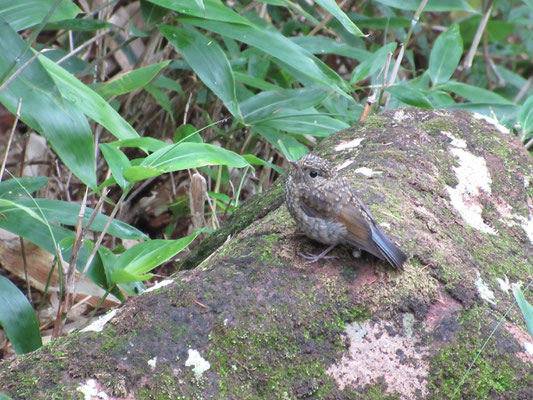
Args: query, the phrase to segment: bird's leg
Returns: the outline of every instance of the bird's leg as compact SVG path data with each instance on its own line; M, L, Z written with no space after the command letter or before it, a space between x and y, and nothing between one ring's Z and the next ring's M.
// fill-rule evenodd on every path
M321 253L317 255L316 255L309 253L297 253L301 256L306 259L308 260L303 263L306 264L310 264L318 261L321 259L327 259L338 258L335 256L327 256L326 254L333 249L336 245L337 244L332 244L325 250Z

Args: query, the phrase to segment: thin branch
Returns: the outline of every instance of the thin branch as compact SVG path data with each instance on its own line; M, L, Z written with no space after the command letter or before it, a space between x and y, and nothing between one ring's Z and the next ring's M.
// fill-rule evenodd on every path
M401 47L390 77L387 87L389 87L393 85L395 81L401 64L403 59L404 53L414 29L418 22L419 18L423 11L426 5L428 0L422 0L411 21L411 24L407 34ZM385 101L384 110L388 109L387 108L390 97L390 93L385 93Z
M36 53L29 59L17 70L7 79L4 82L0 87L0 93L6 89L12 81L16 79L38 56L46 52L52 50L50 49L41 49L40 51Z
M78 53L82 50L101 38L101 37L106 35L107 34L112 31L111 29L107 29L86 42L79 46L71 52L67 54L56 62L59 66L62 62Z
M487 10L484 14L481 20L473 40L470 48L463 62L463 66L465 70L469 70L471 68L474 57L483 33L485 30L487 23L492 11L493 3L494 5L494 0L490 0L489 6Z
M20 117L20 113L22 101L22 98L19 98L16 114L16 115L10 134L6 148L3 161L0 170L0 183L2 180L8 155L14 134L18 121Z

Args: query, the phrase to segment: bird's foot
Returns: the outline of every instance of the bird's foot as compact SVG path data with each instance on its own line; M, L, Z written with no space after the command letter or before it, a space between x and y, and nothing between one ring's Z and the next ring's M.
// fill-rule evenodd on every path
M310 253L301 253L300 251L299 255L307 260L307 261L304 262L305 265L309 264L314 263L322 259L332 259L339 258L336 256L332 256L322 255L322 253L317 255Z
M297 253L301 256L307 260L307 261L304 262L305 265L309 264L314 263L322 259L330 259L339 258L335 256L329 256L325 255L334 247L335 247L335 243L334 245L331 245L325 250L321 253L317 255L311 254L313 253Z

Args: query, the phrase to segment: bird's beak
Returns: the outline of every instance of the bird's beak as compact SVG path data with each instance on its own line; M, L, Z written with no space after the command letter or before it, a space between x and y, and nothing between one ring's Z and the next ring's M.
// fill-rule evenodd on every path
M293 165L295 169L299 170L300 168L299 164L295 161L289 160L290 164L292 164Z

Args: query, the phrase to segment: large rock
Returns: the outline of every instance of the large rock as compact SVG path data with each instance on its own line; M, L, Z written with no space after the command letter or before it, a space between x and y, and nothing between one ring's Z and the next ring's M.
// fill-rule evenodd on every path
M77 398L84 390L110 398L235 399L395 399L533 399L533 357L523 346L529 340L522 317L503 283L529 279L532 272L533 249L532 160L515 137L464 112L434 112L406 109L372 117L362 124L330 136L314 150L334 163L366 203L391 238L413 257L402 274L367 253L355 260L342 245L330 253L338 258L305 266L298 252L324 250L324 246L300 236L281 199L283 195L283 177L269 192L237 212L226 231L235 234L195 269L179 273L173 282L127 301L100 332L81 332L59 340L31 354L0 365L0 389L18 399ZM225 238L223 234L209 244L211 251ZM205 246L191 266L210 251Z

